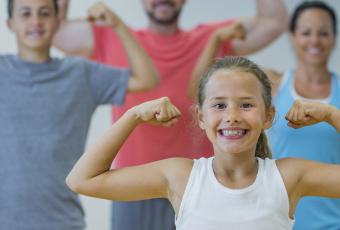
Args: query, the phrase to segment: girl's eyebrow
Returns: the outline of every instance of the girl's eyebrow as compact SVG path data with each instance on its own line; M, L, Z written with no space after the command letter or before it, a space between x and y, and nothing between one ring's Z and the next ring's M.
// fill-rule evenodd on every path
M249 97L251 96L247 97L242 97L239 99L246 100L254 100L254 97Z
M217 96L218 97L213 97L209 99L210 101L215 100L219 100L226 99L226 97L222 97L221 95L221 97ZM246 97L241 97L238 99L245 100L254 100L254 97L248 96L244 96Z
M226 99L226 97L213 97L208 99L211 101L214 100L219 100Z

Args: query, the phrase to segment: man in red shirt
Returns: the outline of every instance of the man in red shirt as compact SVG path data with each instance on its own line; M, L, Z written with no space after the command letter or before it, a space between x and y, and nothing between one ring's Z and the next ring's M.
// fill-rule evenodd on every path
M179 25L179 16L186 0L141 0L149 20L148 28L137 30L130 28L135 37L142 45L153 61L160 75L161 81L160 86L147 92L128 95L124 107L112 109L113 120L120 116L125 110L144 101L164 96L168 96L174 104L178 106L182 113L182 117L176 125L170 129L155 126L141 125L132 133L122 148L114 163L114 167L123 167L141 164L172 157L188 157L192 158L207 157L212 156L211 145L198 128L192 117L191 107L193 102L188 96L190 77L195 64L209 37L216 29L231 25L235 20L228 20L216 23L202 24L191 30L183 30ZM124 67L128 66L127 57L122 44L111 29L95 26L84 20L66 20L66 13L68 0L59 0L64 16L60 31L55 38L55 46L68 54L84 56L105 64ZM257 0L257 16L240 20L247 33L245 41L235 40L230 40L220 44L219 55L246 55L257 51L265 47L286 30L288 18L287 12L282 0ZM114 202L112 212L112 229L137 230L167 230L174 229L174 213L168 201L161 199L133 202ZM142 181L149 178L141 178Z

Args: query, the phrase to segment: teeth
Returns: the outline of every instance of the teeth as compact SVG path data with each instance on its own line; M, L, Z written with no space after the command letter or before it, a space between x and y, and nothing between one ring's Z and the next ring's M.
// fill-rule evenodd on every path
M222 134L226 136L234 135L238 135L239 136L244 134L246 132L243 130L222 130Z

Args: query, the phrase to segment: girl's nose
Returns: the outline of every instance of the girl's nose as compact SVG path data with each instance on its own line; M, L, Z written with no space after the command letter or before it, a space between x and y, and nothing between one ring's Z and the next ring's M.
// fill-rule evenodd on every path
M229 123L238 123L240 120L239 114L236 108L230 108L228 109L227 109L224 116L224 120Z

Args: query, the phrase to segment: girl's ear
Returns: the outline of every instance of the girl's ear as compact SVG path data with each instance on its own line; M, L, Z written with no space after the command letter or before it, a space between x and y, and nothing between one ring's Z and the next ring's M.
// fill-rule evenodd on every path
M197 118L199 125L199 127L203 130L205 130L205 125L203 124L205 124L202 111L200 107L199 109L199 105L198 107L197 104L195 110Z
M271 128L272 126L275 115L275 109L272 105L266 112L264 126L264 130Z

